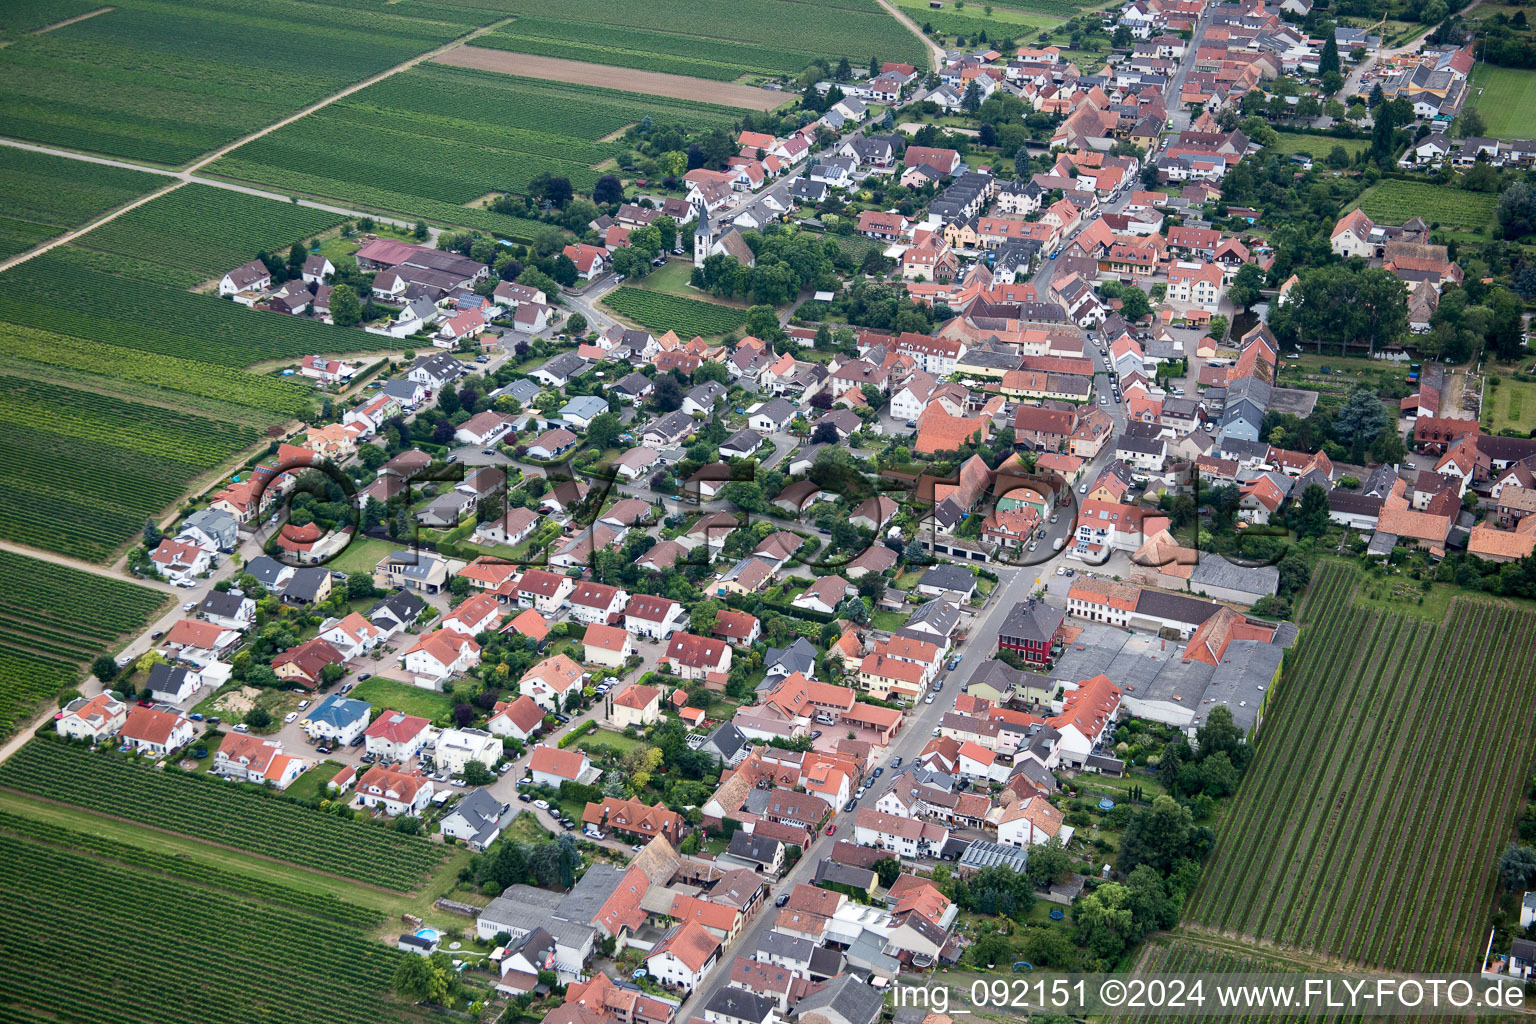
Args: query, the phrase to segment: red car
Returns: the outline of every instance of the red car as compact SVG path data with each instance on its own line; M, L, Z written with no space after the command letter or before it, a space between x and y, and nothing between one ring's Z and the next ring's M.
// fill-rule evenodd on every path
M836 829L836 825L829 825L826 829L825 834L829 836L835 835Z

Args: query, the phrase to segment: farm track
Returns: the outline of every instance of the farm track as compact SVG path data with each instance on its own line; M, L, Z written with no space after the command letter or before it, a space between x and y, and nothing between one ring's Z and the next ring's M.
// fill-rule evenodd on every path
M458 44L433 59L433 63L555 82L590 85L621 91L737 107L757 111L771 110L790 101L784 93L688 76L641 70Z

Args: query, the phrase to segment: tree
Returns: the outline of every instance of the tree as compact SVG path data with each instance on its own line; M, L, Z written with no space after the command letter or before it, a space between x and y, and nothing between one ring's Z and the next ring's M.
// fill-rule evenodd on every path
M889 888L897 879L901 873L900 863L895 859L890 857L885 857L875 862L871 867L876 874L882 887Z
M469 760L460 774L468 786L482 786L489 785L497 779L495 773L482 762L478 760Z
M1074 904L1072 912L1077 928L1077 942L1101 960L1111 960L1119 956L1130 941L1134 925L1134 913L1130 905L1130 893L1126 886L1116 883L1109 883L1101 886ZM1164 796L1157 799L1172 801L1169 797Z
M681 388L676 378L671 373L658 375L656 379L653 394L653 398L659 411L664 413L674 411L680 408L683 396Z
M242 719L243 724L253 729L262 729L268 727L272 721L270 713L263 708L256 706L247 711Z
M1164 794L1155 798L1151 807L1137 810L1124 831L1118 865L1121 871L1128 873L1138 865L1147 864L1161 872L1169 872L1176 860L1187 854L1187 847L1193 827L1192 815L1188 808L1182 806L1171 796Z
M839 436L836 426L829 422L820 422L812 433L810 439L810 444L831 444L835 445L839 443Z
M1486 131L1485 121L1475 107L1467 107L1457 118L1455 126L1455 133L1459 138L1482 137Z
M585 334L588 329L588 322L585 316L580 313L573 313L567 318L566 330L574 336L579 336Z
M430 236L430 228L424 220L418 220L414 226L413 231L413 236L419 241L424 241Z
M1197 730L1197 741L1201 758L1205 759L1217 753L1235 754L1242 744L1242 731L1235 725L1230 708L1224 705L1218 704L1213 706L1207 717L1206 723Z
M614 446L623 428L622 420L616 413L609 411L600 414L593 418L586 431L587 441L592 448L600 451Z
M978 82L973 78L966 88L961 100L961 108L967 113L975 113L981 104L982 99Z
M1262 286L1264 282L1264 275L1257 265L1252 263L1245 263L1239 269L1228 291L1228 297L1236 307L1246 310L1259 300Z
M1279 575L1279 594L1286 597L1297 593L1306 587L1310 580L1310 568L1305 559L1297 552L1291 551L1275 566Z
M1224 752L1218 752L1204 759L1199 765L1202 791L1214 798L1221 798L1235 793L1240 776L1230 757Z
M1340 59L1337 43L1334 35L1330 33L1325 42L1319 61L1318 71L1320 76L1332 72L1337 74L1341 72Z
M458 977L447 954L438 951L429 957L409 956L401 958L393 978L393 988L397 994L414 1002L425 1002L442 1006L448 1003L458 983Z
M621 202L623 198L623 184L617 175L608 174L600 177L593 186L592 197L595 203L606 205Z
M104 684L109 683L116 678L119 673L119 667L115 659L108 655L101 655L94 660L91 667L93 675Z
M693 606L690 612L689 621L689 632L696 636L708 636L714 627L716 618L721 607L719 602L712 599L704 599Z
M343 327L351 327L356 325L362 320L362 307L355 289L347 283L338 283L332 287L330 308L332 320L335 325Z
M1024 872L1034 886L1038 888L1045 888L1059 879L1070 867L1070 857L1058 836L1052 838L1045 844L1031 847Z
M1329 504L1326 490L1319 484L1314 483L1308 485L1303 491L1297 510L1288 517L1288 524L1302 538L1319 537L1327 532L1329 525Z
M142 533L142 538L146 548L152 550L158 547L163 538L163 534L155 523L151 520L146 520Z
M1536 883L1536 850L1524 845L1512 845L1501 856L1498 865L1498 876L1501 885L1512 891L1521 891L1531 889Z
M1391 418L1376 392L1361 386L1353 389L1334 419L1333 427L1336 440L1351 450L1351 461L1358 462L1367 447L1379 434L1383 428L1391 426Z

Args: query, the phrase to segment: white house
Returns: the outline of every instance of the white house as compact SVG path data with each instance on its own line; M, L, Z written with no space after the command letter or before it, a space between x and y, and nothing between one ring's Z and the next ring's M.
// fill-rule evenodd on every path
M486 731L474 729L447 729L440 733L434 748L433 761L439 769L454 775L461 774L469 761L478 761L488 769L493 769L503 756L502 740Z
M71 739L98 743L116 736L126 722L128 706L124 702L116 700L110 693L104 693L90 698L76 697L63 708L55 722L56 733Z
M385 630L353 611L341 620L329 619L321 624L319 636L331 644L345 659L350 660L375 649L386 637Z
M332 694L328 696L309 712L303 725L307 734L311 739L338 747L349 745L362 736L368 727L371 706L366 702Z
M593 770L584 751L561 749L541 744L534 747L529 758L528 767L535 784L557 788L565 781L579 781Z
M666 934L645 959L647 971L661 982L677 986L689 992L693 991L714 967L718 960L721 946L718 939L700 924L690 921L676 927Z
M176 704L184 702L201 688L202 680L200 672L194 669L182 666L173 666L166 664L157 664L151 667L146 686L153 700Z
M364 732L366 752L382 760L403 762L414 756L432 740L433 728L427 719L386 709Z
M1044 843L1059 836L1064 844L1070 841L1073 829L1064 824L1064 813L1039 796L1031 796L1004 807L994 808L999 843L1022 848Z
M232 732L226 734L214 758L213 771L221 776L249 782L270 784L279 789L284 789L308 768L308 764L299 758L284 754L280 742L244 733Z
M912 859L937 853L949 839L949 830L942 825L882 813L871 808L858 809L855 819L854 841L859 845L892 851L902 857Z
M471 638L448 628L442 628L419 637L414 645L401 654L399 658L405 670L414 677L418 685L438 683L479 664L480 646Z
M213 563L212 553L192 542L178 539L164 538L149 557L157 570L169 580L175 582L194 578L208 571Z
M621 668L636 651L628 632L621 627L602 624L593 624L588 626L583 638L584 662L609 668Z
M522 692L548 711L555 712L562 710L572 694L580 691L584 674L580 666L562 653L546 659L536 664L525 673L519 685Z
M181 714L134 706L128 709L125 721L118 734L123 745L136 752L163 755L186 745L196 737L195 729L191 720Z
M357 782L357 800L362 806L372 809L381 809L390 816L419 813L426 808L434 793L433 783L425 777L391 770L380 765L372 765Z
M655 723L660 718L660 702L662 691L656 687L635 684L628 687L611 701L610 721L621 729L631 725L641 727Z
M625 629L634 635L653 640L665 640L674 633L684 628L686 621L686 610L680 603L672 599L648 595L633 595L625 606L624 619Z
M577 585L568 599L573 618L583 623L592 624L598 623L609 624L619 622L629 599L629 594L621 589L607 584L585 581Z
M487 723L487 730L495 735L526 741L541 728L546 712L528 695L520 695L515 701L498 701Z

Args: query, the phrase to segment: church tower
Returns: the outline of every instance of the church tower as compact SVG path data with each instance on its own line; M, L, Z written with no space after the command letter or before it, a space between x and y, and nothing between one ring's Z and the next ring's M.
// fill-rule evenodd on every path
M712 222L702 196L695 201L696 223L694 235L694 246L693 259L695 267L701 267L719 240L720 236L718 226Z

